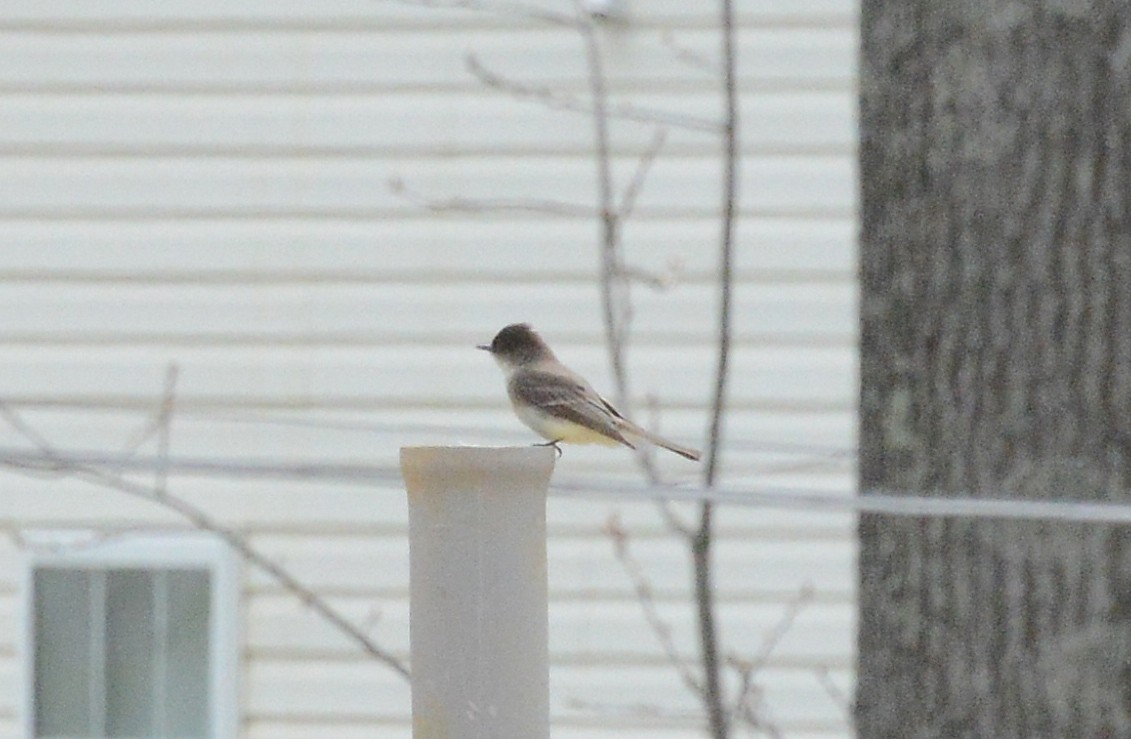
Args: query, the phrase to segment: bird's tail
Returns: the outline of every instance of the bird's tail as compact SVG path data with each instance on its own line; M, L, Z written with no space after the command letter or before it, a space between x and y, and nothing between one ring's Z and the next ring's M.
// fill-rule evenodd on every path
M625 421L623 430L629 434L640 438L654 445L670 451L692 461L699 461L701 457L700 451L677 444L652 432Z

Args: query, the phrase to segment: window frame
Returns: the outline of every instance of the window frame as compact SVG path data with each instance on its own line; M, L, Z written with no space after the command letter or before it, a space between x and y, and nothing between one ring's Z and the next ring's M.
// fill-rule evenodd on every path
M37 568L47 566L66 569L110 569L119 568L156 569L201 568L210 573L209 676L209 725L214 739L237 739L241 723L240 704L242 629L240 558L224 541L209 532L177 530L171 531L111 532L86 530L26 530L21 533L24 553L19 582L21 603L19 610L17 650L22 687L20 691L18 724L21 738L34 739L35 709L34 575Z

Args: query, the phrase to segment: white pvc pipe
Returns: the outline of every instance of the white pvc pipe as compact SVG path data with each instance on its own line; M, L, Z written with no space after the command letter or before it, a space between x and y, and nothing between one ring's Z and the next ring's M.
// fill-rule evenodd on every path
M413 739L547 739L549 735L548 660L548 612L546 566L545 497L556 456L551 448L410 447L401 449L401 467L408 492L410 552L410 621Z

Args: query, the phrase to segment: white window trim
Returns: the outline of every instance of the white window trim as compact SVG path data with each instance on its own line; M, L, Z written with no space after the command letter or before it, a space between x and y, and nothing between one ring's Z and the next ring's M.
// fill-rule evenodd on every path
M22 681L19 722L22 738L33 738L34 653L32 649L34 620L32 586L34 571L37 566L96 568L159 568L204 567L211 573L211 652L209 656L211 724L216 739L237 739L241 722L239 697L242 642L240 595L240 559L222 540L206 532L180 530L113 533L87 530L24 530L20 535L26 544L21 576L22 606L19 610L17 651Z

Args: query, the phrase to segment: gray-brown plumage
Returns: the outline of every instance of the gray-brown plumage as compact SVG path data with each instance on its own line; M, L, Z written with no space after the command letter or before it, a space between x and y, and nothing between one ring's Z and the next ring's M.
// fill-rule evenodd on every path
M560 442L624 445L634 449L640 439L695 461L700 459L699 451L678 445L634 424L625 418L581 377L563 365L541 338L528 324L512 324L501 330L489 344L477 347L491 353L507 376L507 389L516 415L528 426L555 445Z

